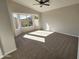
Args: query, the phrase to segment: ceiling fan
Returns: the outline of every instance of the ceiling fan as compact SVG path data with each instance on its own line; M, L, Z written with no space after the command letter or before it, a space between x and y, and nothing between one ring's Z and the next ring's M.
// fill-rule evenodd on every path
M43 5L49 6L51 5L47 3L49 3L49 0L34 0L38 2L38 4L32 4L35 5L40 5L41 8Z

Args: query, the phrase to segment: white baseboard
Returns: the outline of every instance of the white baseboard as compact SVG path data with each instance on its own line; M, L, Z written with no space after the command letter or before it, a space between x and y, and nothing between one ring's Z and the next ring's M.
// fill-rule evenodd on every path
M77 55L77 59L79 59L79 35L78 37L78 48Z
M4 58L4 57L13 52L17 50L18 49L14 49L14 50L8 52L1 56L0 55L0 59Z
M69 33L58 32L59 33L65 34L70 36L79 37L77 35L67 34Z
M5 53L4 57L5 56L17 50L17 48L15 49L10 51L6 53Z
M11 53L17 50L18 49L14 49L14 50L8 52L3 55L0 56L0 59L1 59Z
M3 58L2 52L0 48L0 59Z

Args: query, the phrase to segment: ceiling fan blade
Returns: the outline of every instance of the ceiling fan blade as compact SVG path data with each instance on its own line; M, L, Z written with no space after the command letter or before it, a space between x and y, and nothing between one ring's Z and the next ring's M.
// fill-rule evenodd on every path
M51 6L48 4L44 4L42 5Z
M45 3L50 1L48 0L46 0Z
M41 2L37 0L36 0L34 1Z
M41 5L39 4L32 4L35 5Z
M43 0L40 0L40 2L43 2Z

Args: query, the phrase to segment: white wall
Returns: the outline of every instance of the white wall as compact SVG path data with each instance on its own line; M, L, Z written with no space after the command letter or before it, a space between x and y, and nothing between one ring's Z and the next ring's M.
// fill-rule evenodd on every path
M43 13L42 14L42 21L43 29L45 29L45 31L47 27L50 28L50 31L54 31L64 33L71 35L79 36L79 4L74 5L70 6L57 9L53 10ZM46 24L47 24L47 25L46 26Z
M33 14L38 14L39 16L39 18L41 13L38 12L28 7L26 7L22 5L17 3L10 0L8 0L8 5L9 9L13 15L13 13L20 13ZM23 29L24 31L33 30L34 28L35 27L31 27L27 28L23 28L20 30L16 30L16 32L14 28L14 30L16 35L20 35L18 34L22 33ZM14 20L14 19L13 18L13 20ZM14 25L14 27L15 27L15 26Z
M4 54L6 54L16 49L14 37L11 26L11 22L9 21L11 21L9 15L7 5L7 0L0 0L0 37L3 48Z

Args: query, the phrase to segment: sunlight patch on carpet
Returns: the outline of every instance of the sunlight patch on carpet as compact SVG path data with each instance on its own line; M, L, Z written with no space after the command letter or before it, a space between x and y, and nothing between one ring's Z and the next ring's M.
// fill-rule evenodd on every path
M34 36L26 34L22 37L26 38L37 41L44 42L45 42L45 38Z
M32 32L28 33L31 34L41 36L47 37L49 35L53 33L54 32L47 31L40 30Z

